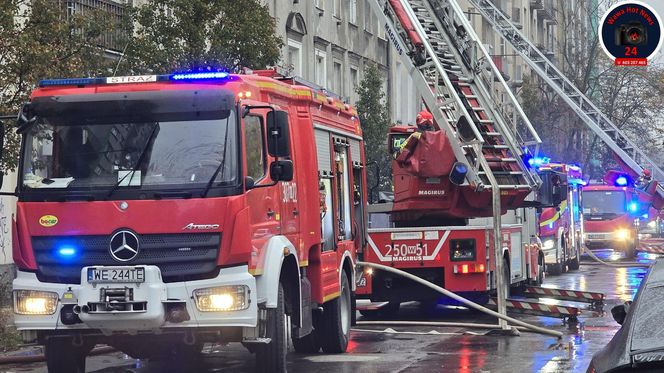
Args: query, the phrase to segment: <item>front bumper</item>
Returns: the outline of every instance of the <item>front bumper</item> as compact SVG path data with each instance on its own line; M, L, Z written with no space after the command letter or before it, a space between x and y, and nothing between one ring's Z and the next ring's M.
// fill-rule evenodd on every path
M248 271L248 267L245 265L221 269L217 277L211 279L169 283L163 283L157 266L146 266L146 278L143 284L112 284L111 287L132 287L135 300L146 301L147 305L145 312L117 312L80 314L81 323L66 325L62 323L60 315L63 304L63 293L70 291L74 296L78 305L82 306L91 300L99 300L101 287L105 287L110 284L98 284L94 286L83 279L81 284L64 284L40 282L34 273L19 271L13 283L13 290L37 290L57 293L60 299L55 313L51 315L23 315L15 314L15 324L18 330L75 330L96 329L109 332L120 331L128 331L155 330L173 328L240 327L256 327L258 314L255 279ZM203 312L199 311L193 298L193 290L230 285L246 285L249 289L249 308L238 311ZM166 303L179 302L185 304L190 320L175 323L166 321Z

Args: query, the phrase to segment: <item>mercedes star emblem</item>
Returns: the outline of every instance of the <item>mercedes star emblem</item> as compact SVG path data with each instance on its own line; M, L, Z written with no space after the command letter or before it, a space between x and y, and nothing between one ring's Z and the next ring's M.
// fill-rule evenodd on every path
M110 253L113 258L118 261L124 262L132 260L138 255L139 245L138 237L133 232L126 230L120 230L111 237L110 244Z

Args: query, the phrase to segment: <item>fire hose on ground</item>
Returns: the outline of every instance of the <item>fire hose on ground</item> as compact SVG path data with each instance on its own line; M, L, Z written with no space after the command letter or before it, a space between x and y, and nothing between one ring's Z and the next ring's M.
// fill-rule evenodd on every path
M603 264L607 266L619 268L624 267L649 267L650 265L651 264L645 263L625 263L619 264L609 263L605 261L604 261L595 255L591 250L586 248L585 245L580 245L581 247L582 253L584 252L594 260L601 264Z
M358 266L368 267L393 273L404 277L428 287L444 295L462 303L467 306L489 315L538 333L554 336L560 339L563 335L563 333L527 323L499 313L462 297L441 287L420 278L407 272L387 266L375 263L357 262ZM437 325L440 326L458 326L467 327L475 324L462 323L464 324L450 323L446 325ZM498 325L482 324L478 327L498 328Z

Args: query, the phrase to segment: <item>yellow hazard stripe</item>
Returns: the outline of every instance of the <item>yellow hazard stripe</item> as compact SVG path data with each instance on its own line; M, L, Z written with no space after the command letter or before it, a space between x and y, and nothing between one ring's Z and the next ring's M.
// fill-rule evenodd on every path
M285 95L294 96L301 98L311 98L311 93L308 89L304 88L295 88L284 85L277 83L271 82L257 81L256 83L259 88L265 89L269 89Z
M559 219L560 219L561 215L561 213L564 213L567 208L567 201L565 200L558 206L560 211L557 211L555 215L552 217L540 223L540 227L544 227L545 226L553 223Z
M340 296L340 291L336 292L335 292L328 295L323 298L323 303L327 302L327 301L331 300Z

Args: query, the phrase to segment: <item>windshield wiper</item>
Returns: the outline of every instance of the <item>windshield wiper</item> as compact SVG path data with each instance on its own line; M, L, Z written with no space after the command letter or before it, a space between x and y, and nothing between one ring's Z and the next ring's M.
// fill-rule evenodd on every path
M228 123L230 119L227 119L226 128L226 132L224 136L224 141L223 143L224 147L222 155L222 159L219 165L208 182L205 189L202 194L202 197L205 198L209 192L220 171L223 179L225 169L224 167L226 159L226 154L228 135L230 131L228 127Z
M136 163L131 171L123 176L109 191L107 194L106 199L109 199L126 178L130 175L129 182L130 185L135 173L138 169L142 163L147 151L151 144L159 124L158 122L155 122L153 126L152 130L144 146Z

